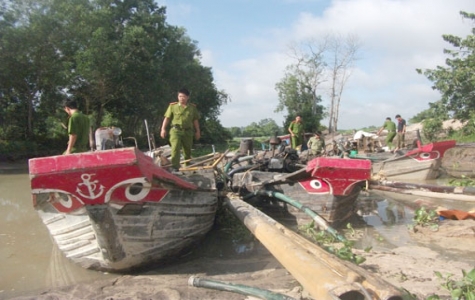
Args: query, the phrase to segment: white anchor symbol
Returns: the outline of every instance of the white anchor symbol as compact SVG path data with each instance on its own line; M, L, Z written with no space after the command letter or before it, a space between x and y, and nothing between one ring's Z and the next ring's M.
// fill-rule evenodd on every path
M96 174L82 174L81 177L83 181L83 183L79 183L76 192L83 197L89 199L93 199L97 198L103 194L105 186L101 185L99 187L99 193L97 194L93 193L97 190L97 183L99 182L98 180L92 181L90 181L91 177ZM86 195L82 193L81 192L80 186L86 186L88 191L89 195Z

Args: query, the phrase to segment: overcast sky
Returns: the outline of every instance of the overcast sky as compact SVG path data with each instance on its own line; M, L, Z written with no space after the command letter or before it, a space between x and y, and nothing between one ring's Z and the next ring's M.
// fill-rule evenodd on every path
M285 67L293 63L288 54L288 45L311 38L318 40L329 34L356 35L361 44L358 60L342 96L338 129L357 129L373 125L380 126L388 116L392 118L397 114L409 119L428 107L428 103L436 101L441 97L438 91L432 90L430 81L424 76L416 73L415 68L431 69L444 64L446 57L442 50L451 46L441 38L444 33L466 37L475 25L461 18L459 11L475 12L475 0L252 0L156 0L159 4L167 7L167 23L185 27L190 38L197 41L202 54L202 64L212 68L216 86L230 95L232 101L223 107L220 119L223 127L246 126L266 118L273 118L280 127L287 112L274 113L279 100L274 85L283 78ZM329 104L325 90L320 90L325 106ZM322 124L328 126L326 119Z

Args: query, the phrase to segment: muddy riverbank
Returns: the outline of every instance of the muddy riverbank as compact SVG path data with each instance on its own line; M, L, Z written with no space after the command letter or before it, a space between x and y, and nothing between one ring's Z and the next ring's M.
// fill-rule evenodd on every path
M224 299L232 300L249 299L245 295L190 286L187 282L191 276L256 287L287 295L296 299L312 299L300 285L263 246L256 242L249 245L247 252L213 255L219 252L210 245L200 248L200 253L194 252L180 260L166 266L135 274L123 275L113 279L101 280L87 284L79 284L46 289L14 298L18 300L35 299ZM441 223L438 232L427 228L421 228L411 235L418 241L417 245L400 246L389 251L371 251L367 253L361 250L353 250L368 259L360 266L396 287L410 292L417 299L424 299L434 294L447 298L449 292L442 288L442 281L436 277L434 272L438 271L445 275L454 274L453 278L460 278L463 270L467 271L475 267L474 263L462 259L458 254L462 251L465 256L475 256L475 220L460 221L446 220ZM207 255L204 251L208 251L211 255Z

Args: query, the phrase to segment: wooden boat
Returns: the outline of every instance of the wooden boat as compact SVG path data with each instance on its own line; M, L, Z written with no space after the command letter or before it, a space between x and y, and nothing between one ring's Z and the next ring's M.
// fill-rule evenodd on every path
M440 168L444 154L448 150L456 145L456 141L452 140L447 141L435 142L424 145L420 145L416 148L390 158L386 156L379 156L377 154L369 155L362 155L356 156L353 158L366 159L370 159L372 162L372 179L396 180L403 181L436 179L440 174Z
M306 167L291 173L282 173L270 171L255 170L246 167L242 172L235 172L232 176L232 189L254 206L260 207L264 212L275 219L287 224L301 224L310 222L311 218L299 210L275 198L276 193L281 197L287 197L300 203L322 217L331 225L337 227L345 223L356 211L355 202L366 180L370 179L371 164L369 160L358 160L324 157L320 157L309 161Z
M153 163L153 159L135 148L124 148L67 155L30 159L29 168L34 206L56 244L66 257L85 268L117 272L125 271L178 257L203 238L213 225L218 203L218 198L213 170L195 170L194 175L180 176L170 173Z
M372 181L369 181L368 187L371 192L383 196L402 202L409 205L418 206L425 206L434 209L438 207L444 207L469 211L475 209L475 187L449 186L393 181Z
M448 176L458 178L475 178L475 143L466 143L464 144L457 144L455 147L448 150L442 163L441 168L446 172Z

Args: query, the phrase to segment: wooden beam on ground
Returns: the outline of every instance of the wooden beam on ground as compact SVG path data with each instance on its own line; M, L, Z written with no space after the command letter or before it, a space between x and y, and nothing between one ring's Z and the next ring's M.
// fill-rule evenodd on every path
M298 238L284 227L260 211L229 193L225 199L227 206L255 236L315 299L357 299L402 300L400 293L396 288L380 279L374 278L368 273L355 267L348 267L337 258L319 247L309 242L305 242L302 237Z

